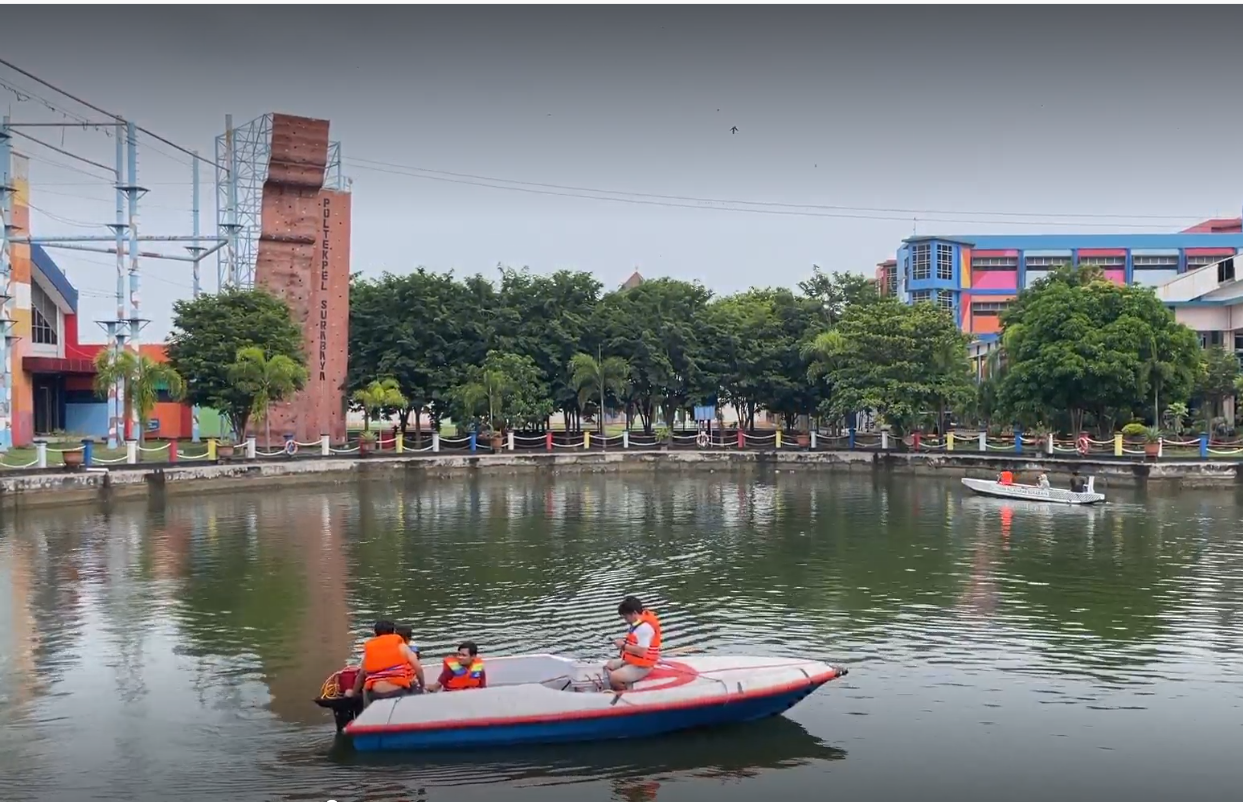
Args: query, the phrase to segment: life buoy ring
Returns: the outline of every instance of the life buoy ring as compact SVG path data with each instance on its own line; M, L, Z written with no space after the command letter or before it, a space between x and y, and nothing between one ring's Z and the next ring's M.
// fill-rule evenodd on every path
M298 449L298 443L292 439L287 441L284 449L287 455L292 456L296 454Z
M1086 435L1080 435L1077 441L1076 445L1079 455L1086 456L1090 451L1090 441Z
M696 438L696 443L698 447L703 448L707 447L709 444L709 438L706 433L701 431Z

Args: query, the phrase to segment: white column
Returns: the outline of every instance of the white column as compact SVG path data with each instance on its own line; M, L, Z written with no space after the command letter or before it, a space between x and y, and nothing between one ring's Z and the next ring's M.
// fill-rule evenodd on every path
M36 444L37 467L41 469L47 468L47 441L38 441Z
M331 453L330 435L326 434L322 434L320 440L320 446L321 456L325 457L329 457Z
M1164 440L1162 436L1158 441L1158 458L1164 457L1163 450Z
M881 432L881 450L889 450L889 432L885 430Z
M1046 453L1051 456L1054 454L1054 435L1051 431L1046 437Z
M622 445L623 449L629 449L629 429L623 431L622 440Z
M810 449L815 450L817 446L817 432L814 428L810 433Z
M435 453L440 451L440 435L438 431L432 432L432 451Z
M981 452L987 452L987 431L981 431L978 436L979 450Z
M246 458L252 460L257 457L256 448L256 437L253 434L246 439Z
M515 435L512 430L508 432L507 440L507 444L508 450L513 451L515 450Z
M128 464L136 464L138 461L138 445L136 440L128 440L126 443L126 460Z

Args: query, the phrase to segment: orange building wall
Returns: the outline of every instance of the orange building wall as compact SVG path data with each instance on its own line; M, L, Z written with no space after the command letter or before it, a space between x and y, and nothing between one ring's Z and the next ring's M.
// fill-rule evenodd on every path
M31 336L31 260L30 245L13 243L10 247L11 281L9 293L12 297L12 343L11 360L13 385L11 418L13 445L17 447L30 446L33 442L33 386L31 376L22 370L23 359L29 351ZM13 153L12 164L14 188L12 211L13 237L30 237L29 191L29 161L25 156Z

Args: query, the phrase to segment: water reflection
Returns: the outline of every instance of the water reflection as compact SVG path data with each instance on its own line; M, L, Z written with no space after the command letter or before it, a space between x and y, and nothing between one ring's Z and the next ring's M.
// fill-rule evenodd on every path
M977 728L1008 727L1010 744L1033 750L1048 736L1085 739L1095 748L1150 750L1134 738L1147 727L1167 734L1162 748L1202 764L1237 733L1243 639L1243 547L1238 494L1229 491L1111 492L1111 505L1082 510L964 497L956 483L887 477L768 472L751 475L608 476L373 482L326 492L294 490L21 515L0 527L0 669L31 681L0 686L10 717L0 734L0 773L36 798L93 794L121 799L155 781L170 793L220 786L298 798L346 798L337 782L345 775L372 798L405 798L423 787L540 787L603 781L619 799L662 798L709 776L739 777L790 764L819 778L843 748L882 763L941 743L910 745L903 735L927 720L940 738L969 740ZM380 615L413 622L424 653L435 659L469 636L492 655L546 650L602 659L618 629L616 601L627 592L640 594L662 613L670 641L720 652L795 654L847 662L856 672L798 707L798 720L639 745L378 762L330 753L331 725L310 700L324 677L351 657L371 621ZM1005 763L987 739L973 753ZM1202 765L1201 774L1231 769L1225 764ZM1148 718L1098 718L1119 711Z

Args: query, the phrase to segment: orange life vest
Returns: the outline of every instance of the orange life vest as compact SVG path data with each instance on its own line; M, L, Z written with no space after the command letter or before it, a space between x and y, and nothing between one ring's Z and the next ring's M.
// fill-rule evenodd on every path
M645 610L631 627L625 639L626 645L638 645L638 640L635 633L638 627L645 623L651 626L654 633L647 652L644 656L638 656L624 650L622 656L623 662L643 668L653 668L659 659L662 641L660 621L651 611Z
M1013 474L1009 471L1001 471L999 479L999 484L1004 485L1008 485L1013 484Z
M481 687L484 665L481 658L475 657L468 666L464 666L456 657L446 657L443 663L444 668L453 675L445 685L445 690L460 690L477 688Z
M402 649L406 642L400 636L393 633L372 638L364 645L364 653L361 667L366 673L365 688L370 689L373 685L381 680L401 688L408 688L413 684L414 672Z

